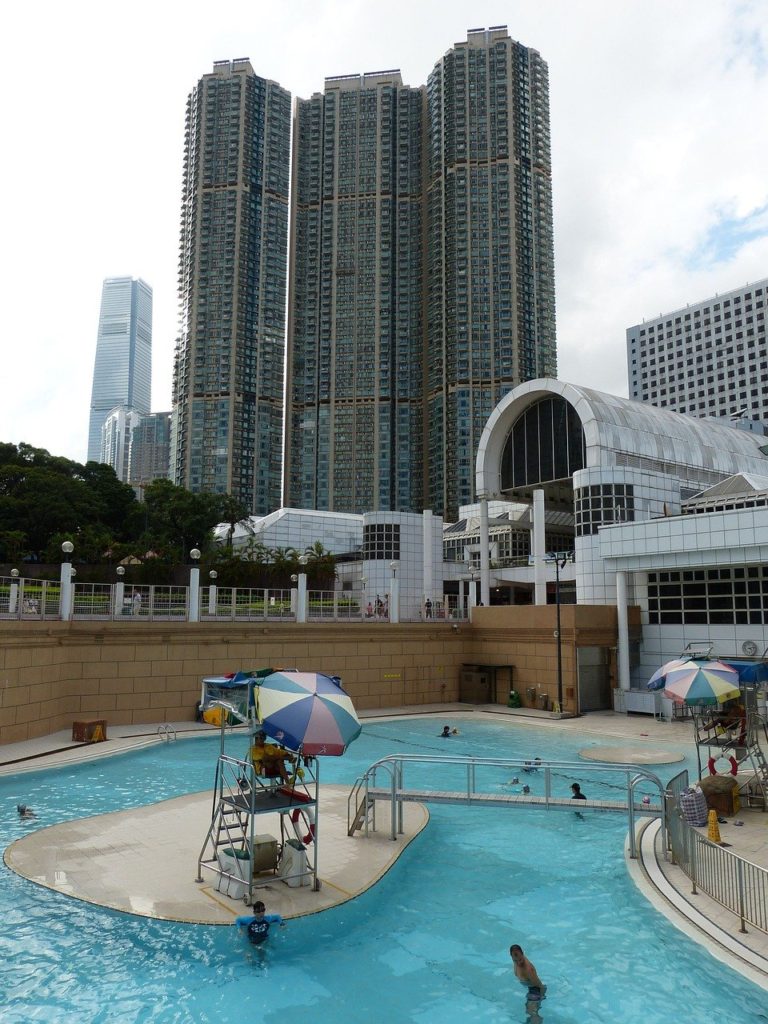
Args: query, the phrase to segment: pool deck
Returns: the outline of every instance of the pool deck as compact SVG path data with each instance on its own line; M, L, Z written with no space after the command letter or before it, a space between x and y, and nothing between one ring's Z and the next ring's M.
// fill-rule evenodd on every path
M211 817L211 792L205 791L126 811L40 828L35 821L33 831L7 848L4 857L8 867L34 882L87 902L149 917L208 924L232 924L236 915L249 912L243 904L216 891L214 877L203 869L203 883L195 881L195 867ZM262 876L257 898L288 919L318 912L358 896L382 877L428 822L427 808L417 803L404 804L404 835L393 843L379 812L379 831L347 837L347 786L322 785L318 845L318 875L322 883L317 893L309 886L291 888L275 876ZM741 935L739 919L704 894L692 895L690 882L681 870L665 860L658 841L658 822L646 820L638 824L640 858L626 861L630 875L653 906L712 953L768 991L768 935L753 929ZM657 721L650 716L594 712L577 719L557 719L537 710L458 704L445 704L362 712L361 719L436 716L451 724L458 718L515 719L517 723L588 734L612 751L612 760L653 764L653 747L663 746L676 754L694 749L690 723ZM109 728L106 743L74 744L64 731L38 740L0 747L0 775L75 763L162 742L155 725ZM768 813L746 807L737 815L744 825L720 824L721 837L735 853L768 869ZM170 723L179 736L210 735L210 728L189 723ZM259 834L280 835L277 814L259 817Z

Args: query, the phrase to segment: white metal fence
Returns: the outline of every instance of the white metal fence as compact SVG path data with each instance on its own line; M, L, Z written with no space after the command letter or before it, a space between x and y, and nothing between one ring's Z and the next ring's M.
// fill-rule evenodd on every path
M189 609L190 587L123 583L89 583L73 581L71 587L71 618L78 620L159 620L232 621L297 620L298 589L246 588L203 586L199 588L198 609ZM61 582L0 576L0 620L61 619ZM336 621L369 623L390 621L389 599L373 601L370 595L359 590L308 590L306 594L306 619L313 622ZM445 595L443 600L436 599L427 614L423 608L415 620L460 620L466 618L466 608L459 604L457 595ZM400 621L407 621L400 607Z

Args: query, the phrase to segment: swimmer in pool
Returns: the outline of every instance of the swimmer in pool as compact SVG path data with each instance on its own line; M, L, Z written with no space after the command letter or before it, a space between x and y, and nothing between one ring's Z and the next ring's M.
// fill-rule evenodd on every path
M515 944L510 947L510 955L513 961L515 976L528 990L526 998L525 1009L531 1024L539 1024L542 1020L539 1011L541 1003L546 997L546 986L542 983L534 966L525 955L520 945Z

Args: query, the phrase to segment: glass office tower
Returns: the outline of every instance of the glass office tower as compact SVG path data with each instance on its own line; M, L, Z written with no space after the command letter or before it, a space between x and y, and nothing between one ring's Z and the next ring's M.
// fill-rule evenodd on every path
M405 87L397 71L326 79L324 94L298 101L295 120L286 428L285 505L352 512L430 509L449 519L456 518L459 505L473 502L475 462L480 435L488 417L503 395L525 379L556 375L555 302L547 66L536 52L511 39L504 26L471 32L436 64L426 87Z
M187 105L179 281L181 323L174 364L172 473L176 483L196 492L230 493L241 499L254 514L264 515L280 505L289 181L290 94L275 83L256 76L248 60L219 61L190 94Z
M118 405L144 413L149 413L151 397L152 288L141 279L122 277L106 279L103 283L90 408L87 460L99 462L102 457L102 428L108 415Z
M531 378L556 376L555 300L547 66L538 53L511 39L503 27L468 32L467 42L456 45L438 62L428 80L428 157L426 277L428 282L425 402L427 425L427 506L454 520L459 506L474 501L475 460L481 433L493 408L516 384Z
M398 71L326 78L324 94L297 101L294 132L292 244L286 432L285 505L357 513L373 510L419 510L423 507L422 380L423 330L421 300L422 231L422 148L423 90L404 86Z

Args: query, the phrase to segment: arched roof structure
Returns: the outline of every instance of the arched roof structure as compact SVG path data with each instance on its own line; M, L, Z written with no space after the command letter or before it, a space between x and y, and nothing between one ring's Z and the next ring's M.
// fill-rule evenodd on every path
M736 473L768 474L768 458L760 452L761 436L737 429L712 418L696 418L635 401L549 378L526 381L506 395L491 413L480 439L476 464L476 489L478 494L510 498L528 491L504 485L502 473L505 451L515 425L531 406L544 399L561 399L576 412L582 428L584 444L584 467L629 465L679 477L683 485L699 490ZM571 482L561 478L563 485Z

